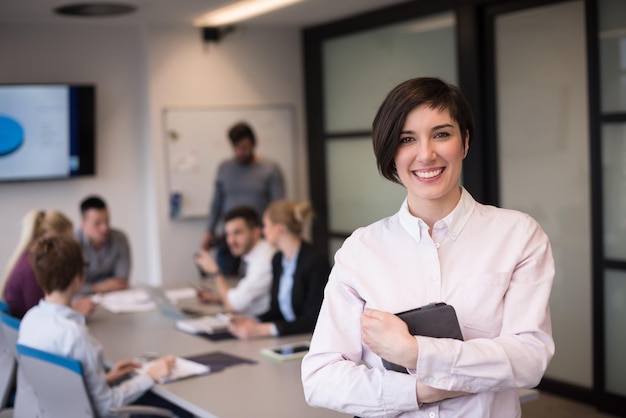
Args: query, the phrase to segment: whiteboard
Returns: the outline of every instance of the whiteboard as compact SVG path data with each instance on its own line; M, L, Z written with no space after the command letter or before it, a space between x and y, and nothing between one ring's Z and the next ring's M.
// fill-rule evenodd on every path
M256 136L256 155L276 162L281 169L284 177L287 196L293 196L290 188L297 183L295 164L295 120L293 107L286 105L274 106L218 108L209 107L165 108L164 113L166 166L170 217L174 219L203 218L208 216L209 206L214 190L214 183L218 165L224 160L233 157L232 147L228 137L228 130L237 122L245 122L250 125Z

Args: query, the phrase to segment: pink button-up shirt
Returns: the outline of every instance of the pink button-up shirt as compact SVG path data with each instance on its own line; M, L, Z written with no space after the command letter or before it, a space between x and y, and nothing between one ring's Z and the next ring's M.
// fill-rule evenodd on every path
M518 388L537 386L554 352L549 307L549 298L555 271L549 240L537 222L524 213L478 204L464 188L458 205L449 215L435 224L431 235L424 221L410 215L406 200L398 213L354 232L337 252L310 349L302 364L302 378L307 401L311 404L365 417L455 417L504 418L521 416ZM406 374L385 370L379 357L361 342L360 318L365 307L396 313L439 301L455 306L465 341L418 336L419 355L415 369ZM416 381L441 389L468 392L472 394L435 403L417 405Z

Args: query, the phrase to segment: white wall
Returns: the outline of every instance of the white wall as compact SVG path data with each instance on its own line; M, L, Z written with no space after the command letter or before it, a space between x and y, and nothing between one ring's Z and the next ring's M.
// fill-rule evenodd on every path
M184 283L198 275L190 259L200 240L204 225L201 221L171 222L167 215L161 112L164 107L176 105L240 105L274 103L289 103L295 106L297 115L299 184L301 192L296 198L307 197L302 108L302 74L299 34L295 29L251 29L230 35L219 44L208 47L202 43L199 30L190 27L172 28L73 23L66 25L3 24L0 28L0 83L53 82L93 83L97 85L97 176L61 181L0 183L0 270L4 267L18 239L21 216L32 207L63 210L77 225L79 221L78 203L88 193L99 193L106 198L112 213L112 225L126 231L131 241L134 262L132 280L136 283Z
M113 225L126 230L130 238L134 257L133 278L146 277L147 263L144 212L147 205L142 192L145 176L141 168L146 165L145 130L141 122L141 84L146 77L141 71L141 37L138 28L125 27L38 25L3 25L0 31L0 55L3 63L0 67L0 82L77 82L97 84L97 176L73 180L12 183L0 183L0 235L0 265L3 269L19 237L20 221L24 213L31 208L60 209L78 225L80 219L78 205L83 196L92 193L102 194L111 208Z

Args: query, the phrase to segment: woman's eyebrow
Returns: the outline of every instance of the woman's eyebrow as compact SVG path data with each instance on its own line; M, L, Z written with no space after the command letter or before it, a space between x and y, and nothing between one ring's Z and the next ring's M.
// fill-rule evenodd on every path
M446 128L454 128L454 125L452 124L441 124L443 125L438 125L433 127L431 130L433 131Z

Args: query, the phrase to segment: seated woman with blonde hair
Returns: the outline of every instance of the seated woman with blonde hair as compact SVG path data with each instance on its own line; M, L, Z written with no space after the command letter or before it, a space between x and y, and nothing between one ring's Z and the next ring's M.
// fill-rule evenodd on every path
M272 270L273 274L270 307L268 311L256 317L233 317L229 329L232 334L242 339L313 332L322 302L324 290L330 269L328 260L315 252L312 246L301 237L305 224L314 216L310 203L298 203L288 200L278 200L270 203L263 216L263 230L265 239L279 249L272 261Z
M29 259L29 255L35 242L42 237L61 236L73 238L73 226L71 221L59 211L46 211L34 209L26 213L22 220L22 230L19 242L6 268L3 283L5 289L0 289L0 294L9 307L11 315L21 319L30 308L38 304L40 300L44 297L44 293L37 282L36 275ZM90 313L94 306L88 297L74 302L74 308L84 314Z

